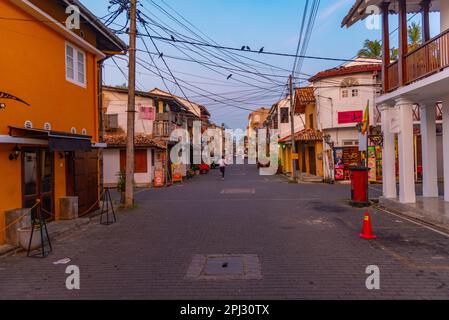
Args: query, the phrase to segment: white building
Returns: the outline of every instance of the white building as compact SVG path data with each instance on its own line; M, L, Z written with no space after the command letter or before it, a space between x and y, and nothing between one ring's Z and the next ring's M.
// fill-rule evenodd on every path
M438 167L435 119L436 104L442 102L442 118L443 156L445 201L449 201L449 45L449 1L443 0L422 1L418 0L399 0L394 2L378 0L374 1L367 1L357 0L351 10L343 21L343 25L349 27L358 21L367 17L372 12L366 9L368 5L376 5L381 9L382 23L383 49L383 93L376 101L382 112L382 129L384 138L383 147L383 196L387 199L398 199L401 204L414 204L417 199L414 180L413 155L413 105L419 104L421 111L421 132L423 155L423 203L430 198L438 199L439 193L437 174ZM407 39L407 14L421 13L423 30L423 44L415 48L410 48ZM398 34L399 56L397 61L390 62L390 13L396 13L392 17L398 19L399 29ZM440 11L440 33L431 39L430 32L430 11ZM395 159L395 141L397 137L398 143L399 162L398 166L399 182L399 198L397 193ZM444 206L440 206L438 212L444 212Z
M345 154L343 171L333 171L334 163L327 163L339 160L335 159L325 162L325 179L345 180L349 179L349 165L358 164L360 159L355 158L359 152L359 131L356 125L361 122L367 105L369 104L370 124L375 124L378 118L375 103L375 99L380 90L380 80L381 62L377 60L371 60L359 58L358 61L348 63L340 67L320 72L311 78L309 80L314 88L317 112L317 129L331 137L324 145L325 151L334 148L337 153ZM345 155L349 154L353 158L350 162Z
M103 179L105 187L115 187L119 179L119 173L124 171L126 167L126 156L128 92L127 89L103 86L103 93L104 119L105 133L104 140L108 146L103 152ZM135 183L137 187L147 187L151 186L154 178L154 171L157 166L162 167L162 163L160 155L165 153L165 145L160 141L153 139L153 125L155 117L155 102L153 96L148 93L142 92L136 92L135 143Z

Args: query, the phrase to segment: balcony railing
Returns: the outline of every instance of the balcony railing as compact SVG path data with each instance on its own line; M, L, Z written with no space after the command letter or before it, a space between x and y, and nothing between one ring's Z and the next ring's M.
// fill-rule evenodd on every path
M409 53L404 57L405 61L405 69L404 84L407 85L441 71L443 69L449 67L449 30L446 31L435 37ZM396 89L400 86L399 63L396 61L387 66L388 79L389 81L387 91L390 92Z
M399 65L398 61L396 61L387 66L388 82L388 91L392 91L398 88L399 86Z
M159 138L165 138L169 137L174 128L173 124L168 121L155 121L153 124L153 136Z

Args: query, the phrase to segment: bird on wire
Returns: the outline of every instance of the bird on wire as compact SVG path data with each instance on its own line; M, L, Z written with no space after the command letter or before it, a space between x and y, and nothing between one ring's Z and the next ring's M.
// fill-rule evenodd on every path
M171 40L174 42L176 42L176 40L174 36L172 34L171 36Z
M227 78L228 81L233 75L234 74L230 74Z
M264 47L263 47L259 50L259 54L262 53L263 53L264 49Z

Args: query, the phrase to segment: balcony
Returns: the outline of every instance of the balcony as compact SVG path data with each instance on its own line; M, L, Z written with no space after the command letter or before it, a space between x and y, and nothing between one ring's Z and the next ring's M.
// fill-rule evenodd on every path
M403 85L408 85L439 72L448 67L449 67L449 29L440 34L404 56L404 64ZM391 92L397 89L401 86L401 78L399 72L399 62L395 61L387 66L386 69L388 82L386 88L386 92Z
M173 130L174 129L174 125L168 121L155 121L153 124L153 137L158 138L168 138Z

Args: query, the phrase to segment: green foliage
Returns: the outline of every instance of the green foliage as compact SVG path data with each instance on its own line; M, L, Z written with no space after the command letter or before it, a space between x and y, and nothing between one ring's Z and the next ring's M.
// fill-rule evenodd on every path
M372 40L366 39L363 48L358 52L358 56L365 58L374 59L380 59L382 56L382 46L380 41L378 40Z
M117 188L119 192L125 192L126 188L126 172L120 172L119 174L118 172L118 177Z

